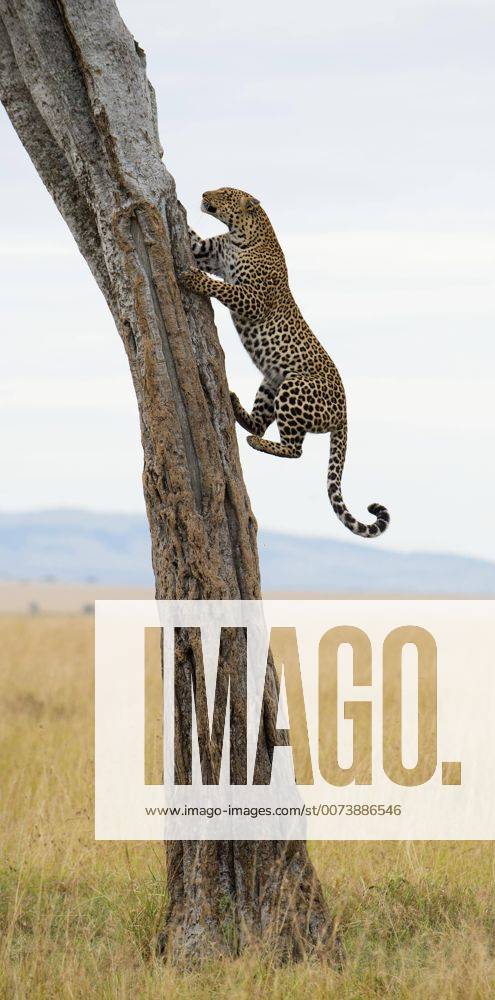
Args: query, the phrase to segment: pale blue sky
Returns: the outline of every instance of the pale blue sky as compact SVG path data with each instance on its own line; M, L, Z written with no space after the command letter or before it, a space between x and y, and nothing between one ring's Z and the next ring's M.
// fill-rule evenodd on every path
M121 0L120 12L147 52L149 74L157 93L162 144L193 227L208 234L219 226L198 211L201 191L223 185L240 186L259 196L272 219L286 253L293 290L306 317L338 365L348 391L350 434L343 493L355 516L362 516L371 500L388 504L393 522L380 546L411 549L433 548L495 557L493 452L495 448L494 364L495 164L495 9L493 3L407 0L287 3L254 1L247 5L191 1L184 6L148 0ZM3 112L0 121L0 179L2 194L0 321L4 331L0 392L1 510L72 505L124 510L143 510L138 422L123 350L96 286ZM351 539L330 511L325 491L328 438L308 438L301 461L282 461L250 451L240 430L241 456L255 512L263 527ZM231 384L247 404L254 396L258 375L239 344L228 314L218 305L216 311Z

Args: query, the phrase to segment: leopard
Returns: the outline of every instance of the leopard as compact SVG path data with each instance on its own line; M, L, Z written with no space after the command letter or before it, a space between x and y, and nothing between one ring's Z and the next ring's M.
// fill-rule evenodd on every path
M387 528L391 519L387 508L375 502L366 509L376 518L372 524L363 523L351 514L342 498L341 483L347 447L347 415L345 390L338 369L303 317L290 290L285 256L266 212L257 198L240 189L224 187L202 194L201 210L227 227L227 232L205 239L189 227L189 238L195 265L179 274L179 283L185 292L216 299L229 309L235 327L243 344L262 377L251 412L244 408L235 392L229 393L235 419L248 434L247 442L255 450L274 456L294 459L301 456L306 433L330 433L330 453L327 477L327 492L332 509L345 527L362 538L379 537ZM275 421L278 428L280 441L269 440L264 435Z

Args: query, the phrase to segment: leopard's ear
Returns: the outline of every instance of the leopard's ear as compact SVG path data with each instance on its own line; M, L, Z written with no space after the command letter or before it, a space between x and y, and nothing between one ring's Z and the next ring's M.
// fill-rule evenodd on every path
M243 206L245 210L249 211L253 211L260 203L258 199L250 195L246 195L243 199Z

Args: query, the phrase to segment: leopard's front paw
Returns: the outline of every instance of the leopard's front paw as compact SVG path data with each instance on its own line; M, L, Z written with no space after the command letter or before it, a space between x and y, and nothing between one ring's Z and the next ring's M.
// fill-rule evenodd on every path
M203 286L203 274L199 270L193 269L189 269L180 273L178 280L181 288L187 291L200 294L204 291Z

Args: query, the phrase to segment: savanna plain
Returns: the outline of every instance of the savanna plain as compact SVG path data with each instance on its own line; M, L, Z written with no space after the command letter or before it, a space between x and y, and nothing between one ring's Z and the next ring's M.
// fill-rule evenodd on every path
M347 956L342 972L315 961L278 969L268 954L252 949L236 960L211 962L190 970L169 968L154 953L166 902L164 851L160 844L95 842L93 832L93 620L90 615L0 615L0 753L1 775L0 863L0 996L6 1000L30 998L218 998L288 998L474 998L495 997L495 852L492 844L478 842L420 843L319 843L311 846L312 856L340 929Z

